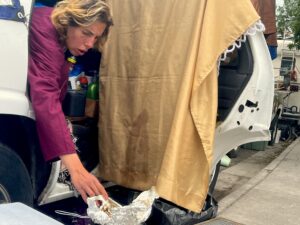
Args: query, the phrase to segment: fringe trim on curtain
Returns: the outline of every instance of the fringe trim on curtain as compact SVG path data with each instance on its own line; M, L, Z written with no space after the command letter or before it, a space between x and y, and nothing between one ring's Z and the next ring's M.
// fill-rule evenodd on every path
M247 35L248 36L252 36L256 34L256 32L263 32L265 31L265 27L261 20L259 20L254 24L240 37L231 45L223 52L219 58L218 63L218 71L220 66L221 61L225 61L226 58L228 54L232 52L237 48L239 49L241 47L242 43L246 42Z

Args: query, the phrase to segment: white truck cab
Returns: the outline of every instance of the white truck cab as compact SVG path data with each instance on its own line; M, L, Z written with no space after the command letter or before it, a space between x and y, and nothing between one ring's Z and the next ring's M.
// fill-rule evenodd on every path
M65 185L57 183L59 168L59 162L53 163L44 162L39 147L34 116L28 95L27 75L28 53L28 29L31 10L34 2L30 0L0 0L0 86L0 202L21 202L31 205L35 203L41 205L72 196L76 193ZM270 139L269 127L271 120L273 97L273 72L272 63L262 31L256 31L255 33L247 35L245 40L240 42L241 46L235 47L234 56L220 63L219 82L219 99L218 114L215 140L213 165L211 173L214 174L214 169L223 156L233 149L243 144L255 141L265 141ZM86 164L91 170L96 165L89 165L88 160Z

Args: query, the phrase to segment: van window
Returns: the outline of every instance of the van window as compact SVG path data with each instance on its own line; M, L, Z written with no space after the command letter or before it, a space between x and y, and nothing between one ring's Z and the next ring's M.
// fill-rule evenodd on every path
M250 46L248 41L243 43L240 49L235 49L235 51L227 55L227 58L221 63L218 81L218 121L222 121L226 119L226 118L248 82L253 72L253 58Z

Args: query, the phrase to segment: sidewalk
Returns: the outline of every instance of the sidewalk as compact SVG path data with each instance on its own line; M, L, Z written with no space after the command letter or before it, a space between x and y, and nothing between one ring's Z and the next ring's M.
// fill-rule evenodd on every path
M236 222L247 225L300 225L300 142L300 138L298 138L290 145L273 161L254 177L241 187L227 196L220 200L219 204L218 217L224 218Z

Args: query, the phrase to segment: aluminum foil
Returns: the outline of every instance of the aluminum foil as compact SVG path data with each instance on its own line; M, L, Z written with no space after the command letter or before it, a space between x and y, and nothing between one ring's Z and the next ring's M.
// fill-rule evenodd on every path
M131 204L124 206L119 205L111 199L105 201L102 196L98 196L92 197L87 199L88 207L87 212L88 216L92 219L94 223L104 225L138 225L146 221L149 216L150 216L153 202L158 196L153 188L149 190L142 192ZM99 206L99 200L102 203Z

